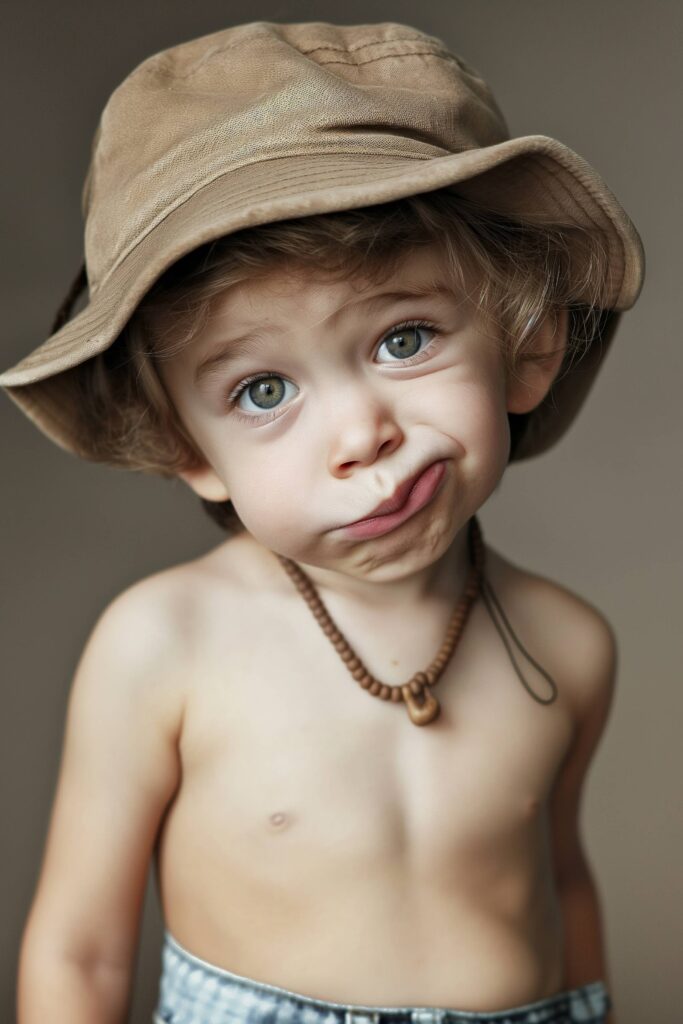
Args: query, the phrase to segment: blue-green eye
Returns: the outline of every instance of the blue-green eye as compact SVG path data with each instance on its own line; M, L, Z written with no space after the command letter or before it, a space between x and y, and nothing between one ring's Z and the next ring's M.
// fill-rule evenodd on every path
M246 378L238 383L228 397L228 402L234 415L241 419L264 423L278 415L286 400L298 392L297 386L276 372L262 372ZM439 329L426 321L411 321L396 325L383 335L379 349L386 345L391 358L378 361L383 364L404 362L408 364L421 361L431 347L430 341L423 345L419 333L425 332L435 335L439 333ZM250 406L242 404L243 396L250 402Z
M278 408L282 402L288 387L295 388L290 382L279 375L274 374L263 375L248 379L242 382L237 391L231 398L237 405L245 394L258 411L265 412Z
M398 325L393 328L384 336L380 349L386 345L386 349L395 359L385 360L389 362L407 360L419 354L426 346L421 343L419 336L421 332L436 333L429 323L419 321Z

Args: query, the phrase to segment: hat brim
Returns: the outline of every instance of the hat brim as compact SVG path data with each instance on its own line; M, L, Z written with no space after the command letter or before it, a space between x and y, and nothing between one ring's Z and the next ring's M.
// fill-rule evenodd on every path
M118 260L92 293L86 306L60 329L18 363L0 375L0 384L41 430L62 447L76 452L81 447L69 431L70 416L39 384L103 352L114 342L148 290L169 266L198 246L239 230L268 222L374 205L452 185L493 210L524 221L585 229L600 236L608 254L609 275L600 306L615 311L629 309L639 296L644 274L643 245L630 219L598 173L574 151L553 138L537 135L516 138L488 147L423 159L367 154L328 153L282 156L237 168L218 176L164 212ZM594 361L591 380L600 364Z

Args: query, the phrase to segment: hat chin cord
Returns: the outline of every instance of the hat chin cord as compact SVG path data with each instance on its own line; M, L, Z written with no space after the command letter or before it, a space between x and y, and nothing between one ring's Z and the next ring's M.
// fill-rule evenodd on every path
M278 559L308 606L311 612L350 673L360 686L373 696L396 703L405 702L410 720L417 726L424 726L436 720L440 713L440 704L430 690L438 681L458 645L475 600L480 596L496 629L500 635L516 674L529 694L539 703L550 704L557 698L557 686L553 679L528 653L515 634L490 584L484 576L485 549L480 524L475 515L469 521L468 538L470 565L463 593L456 604L443 641L436 655L428 667L415 673L406 683L395 685L383 683L370 672L339 629L326 608L312 580L296 562L277 553ZM503 625L522 654L547 681L551 689L550 697L541 697L533 691L517 664L508 639L503 630Z

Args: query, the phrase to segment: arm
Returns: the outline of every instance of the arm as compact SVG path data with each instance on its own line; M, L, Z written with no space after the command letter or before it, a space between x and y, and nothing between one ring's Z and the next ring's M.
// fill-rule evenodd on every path
M128 1010L139 923L149 863L160 820L178 785L179 771L176 742L183 708L173 674L173 630L163 609L163 589L153 577L122 593L99 618L81 657L70 693L60 771L40 876L22 938L18 973L18 1024L122 1024Z
M582 843L579 824L581 797L588 770L608 718L614 692L617 657L615 638L609 624L591 609L583 633L580 653L581 685L575 688L576 725L572 743L555 782L550 802L551 839L556 887L563 921L564 941L564 986L569 989L601 978L609 986L603 927L598 893ZM606 1024L616 1024L612 1010L606 1019Z

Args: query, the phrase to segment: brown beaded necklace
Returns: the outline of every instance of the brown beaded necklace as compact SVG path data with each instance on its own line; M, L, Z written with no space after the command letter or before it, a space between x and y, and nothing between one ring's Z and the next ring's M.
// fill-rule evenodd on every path
M437 682L455 651L469 616L471 608L482 587L484 563L484 545L480 526L475 515L469 521L468 542L471 563L464 591L457 603L447 629L445 638L435 657L427 669L416 672L408 682L400 685L390 685L383 683L371 674L345 638L329 614L312 580L293 560L278 554L278 558L306 602L314 617L353 677L371 695L397 703L404 700L411 721L418 726L427 725L439 716L440 705L429 689Z

